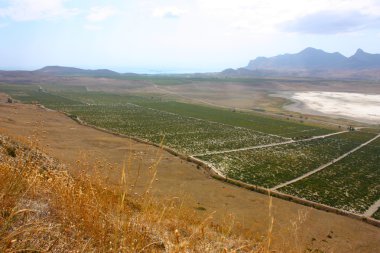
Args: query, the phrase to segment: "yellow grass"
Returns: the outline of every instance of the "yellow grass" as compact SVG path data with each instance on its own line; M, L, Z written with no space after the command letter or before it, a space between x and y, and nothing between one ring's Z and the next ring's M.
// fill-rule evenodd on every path
M184 207L179 199L157 199L148 193L155 178L158 160L150 168L152 176L144 194L138 195L130 194L130 187L127 183L128 169L132 160L131 157L126 157L125 162L120 170L120 187L110 187L99 177L89 176L84 169L75 177L69 175L61 164L36 149L34 144L25 140L17 143L6 137L0 136L0 252L164 252L270 252L271 223L267 239L259 241L251 234L235 225L233 218L227 216L224 224L213 224L212 215L201 218L194 210ZM78 169L83 167L84 161L78 161Z

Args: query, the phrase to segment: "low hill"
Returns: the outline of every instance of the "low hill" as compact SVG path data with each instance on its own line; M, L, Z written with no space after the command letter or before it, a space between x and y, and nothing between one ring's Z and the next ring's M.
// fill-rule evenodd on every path
M46 67L33 71L36 73L53 75L68 76L118 76L121 74L120 73L110 70L106 69L88 70L77 68L72 67L54 66L46 66Z

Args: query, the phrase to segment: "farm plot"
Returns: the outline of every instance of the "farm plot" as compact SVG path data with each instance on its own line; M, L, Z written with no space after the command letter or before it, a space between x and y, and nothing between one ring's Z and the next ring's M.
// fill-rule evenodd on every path
M211 163L223 173L229 177L245 182L270 188L300 176L336 158L349 151L368 140L375 135L370 133L356 132L349 132L329 137L308 141L304 141L278 146L240 151L222 154L215 154L200 156L197 157Z
M191 117L208 120L230 125L242 127L266 133L279 135L284 137L295 138L307 138L313 136L326 134L334 132L333 130L319 127L314 125L309 125L304 123L300 123L284 119L274 118L256 113L240 112L232 110L223 109L207 106L190 104L173 101L163 101L141 100L135 102L145 107L147 107Z
M325 204L352 212L361 213L365 212L369 207L380 198L380 140L379 138L338 162L311 176L295 183L279 189L279 191L287 193L313 201ZM374 215L378 217L380 212Z
M72 105L80 105L83 103L68 98L57 95L55 95L39 90L39 86L29 85L6 85L2 84L4 85L0 85L0 91L5 92L14 98L14 99L19 100L25 103L39 103L52 109L57 109L63 106Z
M269 134L279 135L283 137L301 139L333 132L335 130L323 128L319 126L276 118L255 113L239 112L231 110L199 105L183 103L175 101L162 101L162 98L153 94L149 95L123 94L117 94L102 92L87 92L85 88L81 86L68 86L44 85L43 88L48 92L43 92L39 91L39 86L33 85L28 86L24 85L0 85L0 91L3 90L21 101L29 103L35 101L54 109L65 109L60 107L73 104L74 105L82 104L91 105L123 106L131 103L165 112L178 114L184 117L188 117L212 121L227 125L249 129Z
M164 144L174 149L186 154L203 153L213 151L225 150L286 141L281 137L272 136L244 128L229 126L223 124L196 119L162 111L154 110L130 104L116 106L106 105L66 106L61 108L69 113L78 116L83 120L91 124L117 132L148 140L155 143L160 143L164 136Z
M374 218L380 220L380 207L372 216L372 218Z
M149 96L126 94L116 94L101 92L71 92L59 91L53 90L54 94L61 95L70 99L77 100L87 104L96 105L123 105L131 103L165 112L178 114L187 117L191 117L233 126L245 128L269 134L273 134L285 137L301 139L334 132L334 130L323 128L319 126L271 117L256 113L240 112L230 109L231 110L207 106L191 104L174 101L162 101L162 98L153 94Z

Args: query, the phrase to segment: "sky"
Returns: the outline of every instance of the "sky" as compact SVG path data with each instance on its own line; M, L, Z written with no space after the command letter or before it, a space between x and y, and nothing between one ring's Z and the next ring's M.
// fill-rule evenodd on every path
M71 66L91 69L98 68L107 68L121 72L157 73L204 72L220 71L227 68L236 68L246 66L250 60L260 56L273 56L285 53L296 53L307 47L313 47L330 52L340 52L349 57L359 48L371 53L380 53L380 0L185 0L110 0L106 1L94 0L0 0L0 69L12 70L17 69L33 70L49 65Z

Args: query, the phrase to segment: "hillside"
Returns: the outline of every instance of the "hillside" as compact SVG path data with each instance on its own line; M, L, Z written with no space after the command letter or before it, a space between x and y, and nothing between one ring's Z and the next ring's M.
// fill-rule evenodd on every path
M2 183L0 187L0 252L78 252L79 248L83 252L237 252L267 252L271 241L263 240L259 243L243 231L234 228L233 222L214 226L211 216L203 218L195 215L195 211L182 207L180 201L169 200L158 200L151 196L147 190L144 194L137 196L130 193L130 189L124 184L126 175L125 167L121 172L121 186L113 189L99 177L89 176L86 169L86 161L78 160L77 168L80 173L74 177L70 176L65 169L67 167L36 149L36 141L21 139L17 142L0 134L0 179ZM104 165L99 164L99 169Z

